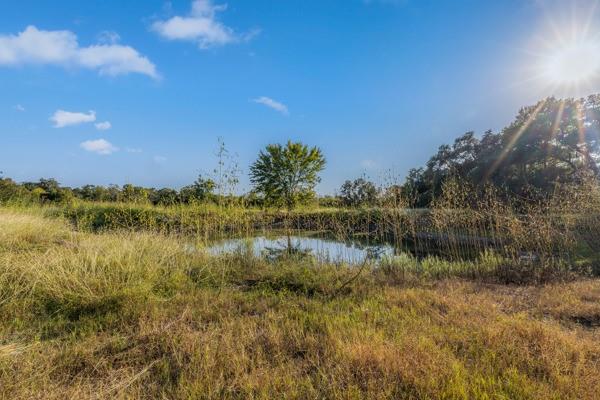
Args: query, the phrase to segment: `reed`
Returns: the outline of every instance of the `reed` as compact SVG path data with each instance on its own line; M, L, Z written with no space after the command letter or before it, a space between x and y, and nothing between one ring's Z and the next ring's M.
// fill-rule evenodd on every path
M368 245L391 243L400 251L409 252L418 258L435 257L439 259L458 261L478 260L491 251L503 260L502 273L504 279L510 281L526 280L531 275L534 280L600 272L600 223L600 191L596 182L591 181L575 186L558 185L552 195L544 197L534 196L527 199L516 198L494 187L475 188L457 180L447 180L440 195L427 210L412 210L410 200L397 195L393 200L371 208L304 208L292 211L268 209L245 208L239 205L222 206L202 204L165 207L122 203L80 203L42 208L45 214L65 218L81 231L142 231L173 235L191 236L205 244L219 238L250 238L262 232L283 231L290 235L302 235L308 232L317 232L342 241L361 240Z

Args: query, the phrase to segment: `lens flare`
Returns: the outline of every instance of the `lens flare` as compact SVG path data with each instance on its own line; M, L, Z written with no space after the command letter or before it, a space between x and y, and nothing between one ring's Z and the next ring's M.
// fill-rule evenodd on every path
M527 89L528 93L534 93L538 97L554 96L559 97L583 97L600 91L600 26L598 22L600 15L599 8L600 0L590 0L586 2L559 1L555 2L540 2L541 15L534 33L520 49L524 56L518 72L514 79L513 84Z
M575 85L590 80L600 73L600 47L595 43L587 42L581 43L571 43L551 51L544 61L542 69L544 78L551 84L556 85Z

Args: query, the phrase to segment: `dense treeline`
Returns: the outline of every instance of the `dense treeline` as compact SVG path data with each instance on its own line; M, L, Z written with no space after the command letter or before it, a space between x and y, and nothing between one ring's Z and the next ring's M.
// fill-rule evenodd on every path
M188 204L198 202L241 201L243 197L227 196L220 196L214 193L215 183L211 180L200 177L194 183L177 190L169 188L148 188L126 184L122 186L114 185L105 186L87 185L77 188L62 187L55 179L41 179L36 182L26 182L19 184L8 178L0 178L0 202L15 200L28 201L46 203L67 203L75 199L99 202L122 202L161 205ZM247 201L253 201L249 196Z
M486 184L491 184L519 197L529 198L552 193L556 184L575 183L592 176L597 178L600 147L600 95L593 95L585 99L562 99L548 98L535 105L521 109L513 122L499 133L486 132L478 139L473 132L468 132L456 139L452 145L442 145L436 154L430 158L425 167L410 170L403 188L404 192L409 195L417 206L428 206L441 192L444 184L450 177L471 183L474 187L482 187Z
M468 132L456 139L452 145L442 145L423 167L410 170L403 185L379 187L364 177L344 182L336 196L315 197L314 188L319 181L318 173L325 167L325 159L318 148L290 142L285 145L269 145L249 170L254 189L246 195L235 195L231 187L238 183L237 165L231 161L221 141L219 164L215 179L200 177L192 184L177 190L170 188L146 188L129 184L104 186L87 185L74 189L63 187L54 179L41 179L37 182L17 183L8 178L0 178L0 201L69 202L75 199L100 202L124 202L163 205L202 203L235 204L250 206L276 205L291 208L298 204L310 202L324 206L368 207L400 203L406 206L427 207L441 195L444 185L450 179L467 183L476 190L494 186L507 195L516 198L531 200L552 194L557 184L574 184L598 177L600 156L600 93L584 99L563 99L547 98L532 106L522 108L512 123L498 133L487 131L479 138L472 132Z

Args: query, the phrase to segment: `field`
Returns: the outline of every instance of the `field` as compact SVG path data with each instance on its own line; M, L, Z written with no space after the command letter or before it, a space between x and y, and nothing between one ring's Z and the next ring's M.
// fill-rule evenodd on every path
M338 265L317 265L309 258L286 257L270 263L243 250L224 256L209 256L200 245L192 251L178 235L145 229L78 230L72 218L59 217L57 210L37 208L6 208L0 211L0 398L13 399L161 398L170 399L215 398L274 398L523 399L595 399L600 391L600 280L589 275L570 276L531 285L511 285L498 278L502 265L494 256L471 262L408 259L378 267L366 264L361 268Z
M176 1L4 1L0 13L0 151L0 400L147 400L245 399L402 400L600 400L600 25L599 0L475 1L343 0L307 1L180 0Z

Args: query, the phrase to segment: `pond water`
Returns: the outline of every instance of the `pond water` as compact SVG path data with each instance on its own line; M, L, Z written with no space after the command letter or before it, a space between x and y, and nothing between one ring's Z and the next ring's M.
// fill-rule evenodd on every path
M398 253L393 246L385 244L370 245L355 241L344 241L315 237L292 236L288 237L283 235L273 237L259 236L251 238L237 239L228 239L216 242L207 248L209 253L215 255L224 254L247 249L251 251L255 256L273 258L291 250L295 254L304 254L313 256L320 262L331 263L362 264L366 259L377 261L385 257L393 256Z

